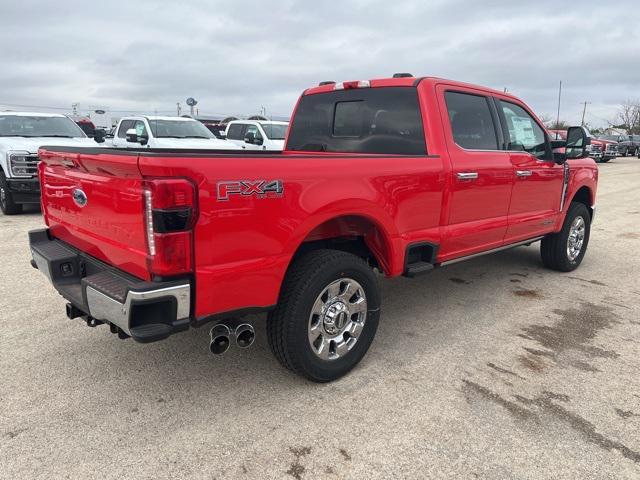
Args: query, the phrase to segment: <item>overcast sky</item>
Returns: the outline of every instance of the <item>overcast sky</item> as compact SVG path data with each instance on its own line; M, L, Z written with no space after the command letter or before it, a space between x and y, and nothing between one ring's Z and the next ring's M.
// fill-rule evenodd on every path
M270 115L289 115L300 92L319 81L380 78L399 72L445 77L508 90L526 101L539 114L555 117L559 79L563 81L562 118L572 123L580 122L581 102L588 101L587 122L598 127L616 118L617 105L628 99L640 99L640 4L636 1L470 1L367 1L363 0L319 1L274 0L153 2L145 1L0 1L0 108L19 109L18 105L65 107L78 101L82 112L93 106L106 106L113 110L175 113L176 103L192 96L198 99L200 114L252 114L264 106Z

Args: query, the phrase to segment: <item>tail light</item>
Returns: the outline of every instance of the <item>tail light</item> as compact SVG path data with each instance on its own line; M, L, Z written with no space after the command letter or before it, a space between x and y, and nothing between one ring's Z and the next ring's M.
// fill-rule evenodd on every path
M148 253L147 262L149 271L154 275L161 276L170 276L193 272L193 231L197 218L196 187L186 179L154 179L144 182L144 215Z

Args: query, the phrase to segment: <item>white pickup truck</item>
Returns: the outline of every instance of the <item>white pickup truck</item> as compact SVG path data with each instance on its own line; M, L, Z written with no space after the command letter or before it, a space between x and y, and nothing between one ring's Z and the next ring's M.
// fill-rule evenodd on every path
M24 204L40 204L40 189L37 170L38 160L38 149L42 146L75 146L96 147L96 142L92 139L88 138L73 120L63 115L47 113L15 112L0 112L0 209L4 215L12 215L21 213Z
M105 146L119 148L138 148L142 146L148 148L183 149L215 149L236 150L240 148L225 140L218 139L200 122L191 118L162 116L133 116L121 118L112 140L105 142Z
M253 150L281 151L284 147L284 142L289 122L275 121L239 120L229 122L226 129L226 137L228 141L244 149Z

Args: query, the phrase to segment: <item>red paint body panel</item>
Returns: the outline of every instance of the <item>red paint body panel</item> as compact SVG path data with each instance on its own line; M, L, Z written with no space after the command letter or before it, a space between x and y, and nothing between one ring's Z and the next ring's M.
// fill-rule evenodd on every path
M286 151L281 154L259 156L227 154L170 154L103 151L88 153L41 150L41 174L44 214L53 235L133 275L148 279L146 234L144 221L143 181L160 177L188 178L197 188L197 221L193 233L195 299L193 315L198 318L239 309L270 306L277 303L281 284L292 258L303 242L338 237L362 237L388 276L403 274L406 249L411 243L430 242L439 245L438 263L498 247L508 242L558 231L568 205L560 213L563 167L550 162L536 162L529 154L503 151L466 151L454 143L443 93L448 88L522 102L494 90L432 78L417 82L412 78L371 80L371 87L417 85L428 153L418 156L366 155ZM588 187L593 204L598 170L591 159L570 161L569 200L582 186ZM227 190L242 189L242 180L254 185L257 180L282 181L283 191L261 195L226 194ZM74 188L82 188L90 199L84 208L76 206L71 195ZM457 172L478 171L478 180L470 183L457 179ZM528 179L517 179L514 172L521 168L535 171ZM305 94L321 94L335 88L331 85L308 89ZM218 198L218 182L231 182L232 188L224 187L224 198Z
M149 279L146 263L147 250L143 223L142 181L137 164L137 156L54 153L40 150L40 177L42 197L43 213L54 236L88 253L129 273L144 279ZM72 197L72 191L81 188L89 198L85 207L77 206Z
M303 156L287 154L273 157L215 158L157 158L144 156L140 158L140 170L145 177L174 176L196 179L198 188L200 216L195 230L196 292L196 316L251 306L273 305L277 300L281 281L292 256L303 241L332 236L334 232L318 230L321 225L335 218L354 216L368 220L365 224L375 225L381 233L379 244L380 256L390 275L402 274L404 255L399 233L439 226L440 209L444 180L440 158L385 157ZM232 195L227 202L216 199L216 183L223 180L256 179L281 179L284 183L284 195L264 198L253 196ZM366 237L369 242L378 242L371 231Z

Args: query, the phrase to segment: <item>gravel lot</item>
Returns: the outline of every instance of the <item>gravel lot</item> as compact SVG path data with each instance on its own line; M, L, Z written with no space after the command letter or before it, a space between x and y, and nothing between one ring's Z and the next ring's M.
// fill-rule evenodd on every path
M383 281L383 314L376 340L361 365L343 380L327 385L311 384L283 370L269 352L263 330L264 316L255 317L260 335L255 346L245 352L233 348L221 358L208 353L208 328L192 330L155 344L143 345L117 339L105 326L92 329L65 318L63 301L40 273L30 267L26 232L41 225L39 212L0 218L3 276L0 285L1 332L0 337L0 477L5 479L120 478L328 478L640 478L640 259L640 159L621 158L602 165L597 214L587 255L580 269L567 275L543 270L536 244L444 268L422 278Z

